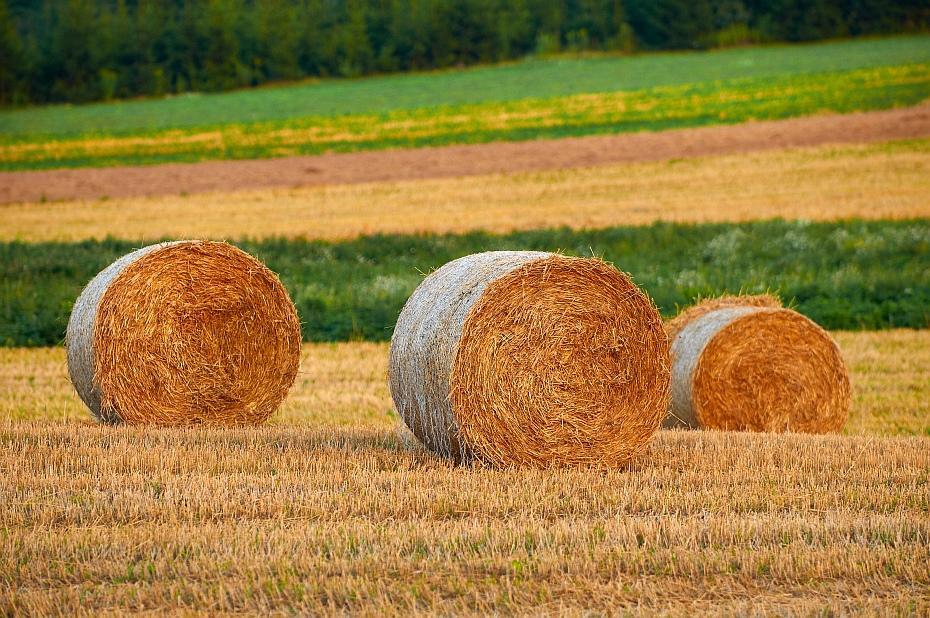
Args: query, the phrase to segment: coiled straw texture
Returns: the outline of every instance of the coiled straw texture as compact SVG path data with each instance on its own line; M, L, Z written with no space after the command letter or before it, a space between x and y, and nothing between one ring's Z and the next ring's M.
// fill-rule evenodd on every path
M203 241L182 241L149 246L126 255L99 273L78 297L69 322L67 334L69 372L76 391L98 420L108 423L183 425L203 423L227 425L256 424L265 421L283 400L298 371L300 351L300 324L293 304L277 277L256 259L229 244Z
M467 256L449 263L428 276L412 295L400 315L391 344L390 385L394 402L405 423L426 447L455 461L479 460L494 465L619 465L628 461L648 442L664 416L668 403L669 375L667 340L656 307L628 277L602 261L534 252L491 252Z
M688 314L689 320L678 320L671 344L672 372L672 394L669 414L663 424L667 427L682 427L739 430L820 433L840 430L848 417L850 390L848 373L837 345L825 331L807 318L792 310L774 306L771 300L750 299L742 306L738 297L730 297L724 302L717 300Z

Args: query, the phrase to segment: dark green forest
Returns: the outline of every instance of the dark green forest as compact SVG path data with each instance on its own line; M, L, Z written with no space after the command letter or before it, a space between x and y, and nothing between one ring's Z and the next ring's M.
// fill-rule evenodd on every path
M351 77L369 74L454 67L563 52L697 49L776 41L796 41L925 30L930 24L930 3L922 0L266 0L0 0L0 104L79 102L192 91L216 91L308 77Z

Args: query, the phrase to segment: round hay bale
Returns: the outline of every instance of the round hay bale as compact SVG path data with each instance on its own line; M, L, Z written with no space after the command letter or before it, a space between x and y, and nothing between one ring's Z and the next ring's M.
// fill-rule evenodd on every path
M296 376L300 354L300 325L293 303L275 274L250 255L224 242L182 241L148 246L124 256L99 273L76 300L67 329L68 369L78 394L98 420L109 423L172 425L207 424L232 425L257 424L266 420L282 401Z
M772 305L771 297L751 298L742 307L737 296L707 302L688 313L691 319L679 321L671 341L672 389L670 410L663 426L756 431L822 433L840 430L847 419L850 402L850 385L846 367L836 343L822 328L796 311Z
M728 295L715 298L704 299L679 313L676 317L666 322L665 326L670 342L674 340L680 330L690 322L711 311L725 307L762 307L779 308L783 306L780 299L776 296L768 294L760 295Z
M390 390L400 416L425 447L457 462L476 459L494 465L621 465L641 450L655 432L667 410L670 380L667 341L658 312L651 300L627 276L601 260L566 257L549 253L502 251L471 255L448 263L427 277L411 296L399 316L391 344L389 370Z

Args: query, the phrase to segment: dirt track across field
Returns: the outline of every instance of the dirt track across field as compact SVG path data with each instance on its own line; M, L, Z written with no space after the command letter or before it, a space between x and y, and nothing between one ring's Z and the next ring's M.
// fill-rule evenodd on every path
M623 162L648 161L838 143L862 143L930 136L930 104L911 108L843 115L825 115L794 119L692 129L547 140L322 155L276 159L205 162L201 163L0 173L0 203L164 195L278 187L292 187L463 176L503 172L531 171L592 166Z

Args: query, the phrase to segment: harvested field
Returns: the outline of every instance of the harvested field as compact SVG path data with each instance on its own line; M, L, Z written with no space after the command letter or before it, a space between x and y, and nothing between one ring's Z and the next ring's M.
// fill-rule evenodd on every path
M274 427L245 430L110 428L92 424L66 380L64 348L0 350L0 499L6 507L0 513L0 613L67 614L128 610L293 611L317 614L350 611L370 613L522 611L532 606L549 611L663 610L682 615L705 611L921 613L930 610L930 449L930 387L925 378L930 362L930 331L890 331L882 333L836 333L853 372L855 395L848 431L861 436L814 436L660 431L644 456L622 471L495 470L454 467L420 449L406 450L398 436L385 380L387 345L363 343L304 346L304 369Z
M902 330L874 332L833 332L851 373L853 403L845 432L854 435L930 435L930 383L926 379L930 366L930 330ZM383 429L393 428L397 422L387 385L388 344L382 343L304 344L300 373L283 406L271 419L271 423L289 425L313 425L360 426ZM89 421L89 414L68 382L65 349L57 348L0 348L0 420L58 422Z
M776 217L827 220L857 217L869 219L897 219L930 216L930 139L865 145L826 146L757 153L531 173L428 180L161 197L34 203L0 206L4 220L0 240L73 241L111 236L136 240L188 237L214 238L283 236L335 240L377 233L462 232L480 229L497 232L559 226L585 228L647 224L655 221L700 222L746 221Z
M387 427L319 428L272 427L248 431L118 429L71 424L14 423L0 426L1 499L0 611L47 615L126 610L191 610L399 615L414 610L444 613L541 611L566 612L633 610L694 615L692 611L917 614L930 610L930 456L926 438L825 437L663 431L632 468L618 471L458 469L420 450L406 451Z
M152 166L22 172L0 172L0 203L28 202L172 195L211 192L411 180L584 167L616 163L651 161L843 143L868 143L930 136L930 105L904 109L745 123L736 125L603 136L369 152L334 154L261 160L227 161Z
M930 36L922 36L686 53L554 57L491 67L103 103L0 110L0 170L0 184L0 615L122 615L128 613L302 615L930 615ZM74 299L88 280L118 257L149 242L188 237L231 239L278 272L293 302L287 398L263 427L159 427L97 424L69 381L68 351L61 345ZM495 281L461 326L460 372L432 346L397 346L395 361L434 351L403 383L429 385L400 398L387 337L422 342L426 311L397 316L427 272L461 256L488 250L557 251L567 256L600 257L629 272L666 317L703 296L772 293L833 332L852 384L849 419L835 435L658 430L647 443L629 418L659 421L667 407L633 402L635 371L668 351L649 345L622 304L636 288L591 271L570 279L549 264ZM146 395L192 387L223 404L236 393L215 380L226 366L243 386L243 363L274 367L245 348L261 337L237 327L232 310L188 289L204 279L182 259L165 280L185 280L172 297L211 311L168 320L162 305L132 290L129 304L87 303L102 315L92 365L98 391L136 366L130 385ZM482 464L459 467L415 442L450 430L449 418L431 417L427 435L409 413L430 388L448 383L431 408L449 408ZM204 363L138 364L139 318L154 341L195 347ZM600 468L514 468L508 462L550 464L551 455L523 438L540 417L558 419L540 430L568 462L597 462ZM800 362L787 363L772 399L798 410ZM757 368L773 366L772 355L735 355L733 380L759 383ZM462 301L461 289L439 304L432 290L422 296L431 316ZM219 284L232 299L244 293L225 270ZM447 316L439 316L435 339L452 341ZM180 368L204 379L172 384ZM540 331L564 345L539 347ZM650 304L647 318L660 336L661 325Z
M386 380L387 364L387 343L358 343L337 344L305 344L302 350L301 369L285 403L271 419L271 423L349 425L359 423L381 427L394 426L389 414L392 406ZM0 348L0 420L25 421L90 421L90 415L68 382L66 351L63 347L44 348Z

